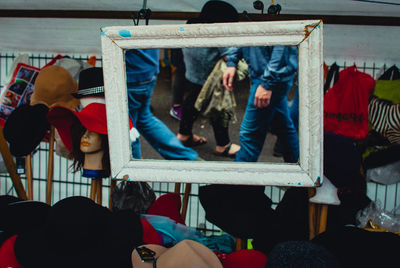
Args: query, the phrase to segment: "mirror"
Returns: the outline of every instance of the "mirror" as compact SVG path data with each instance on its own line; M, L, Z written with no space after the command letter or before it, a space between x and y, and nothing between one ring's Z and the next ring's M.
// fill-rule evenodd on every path
M137 180L147 181L247 184L254 185L312 186L322 178L322 29L322 21L283 21L279 22L259 22L183 25L167 25L124 27L106 27L102 29L103 68L106 92L106 100L112 173L113 177L121 177L125 175ZM274 45L297 46L299 57L298 83L299 99L299 123L300 157L298 164L289 164L271 160L254 163L233 162L229 159L203 159L209 161L166 161L159 157L141 155L139 160L131 157L128 117L127 76L125 70L125 51L135 48L146 49L158 48L163 51L173 48L183 48L183 50L198 47L212 47L218 48L238 46L272 46ZM154 92L152 106L155 116L162 108L164 115L169 109L161 106L171 104L171 93L163 92L162 87L168 89L168 85L162 85L171 81L164 81L160 73ZM194 133L207 136L209 147L203 146L210 151L215 148L215 139L208 123L198 119L198 125L194 125ZM175 134L178 130L177 121L165 122ZM238 98L239 107L245 108L241 101L248 101L244 95ZM247 94L248 90L240 89L234 94ZM239 143L237 139L231 131L234 143ZM242 87L246 88L246 81L241 81ZM240 125L240 117L235 124ZM264 154L272 153L264 149Z
M140 128L139 132L144 128L143 124L150 123L154 116L162 122L175 135L184 131L190 131L203 139L191 144L185 143L191 147L197 152L200 158L206 161L232 161L240 147L239 134L250 91L250 83L248 66L244 59L240 62L232 93L225 92L222 83L222 72L221 68L226 69L226 65L223 59L230 48L208 47L204 48L187 48L157 49L158 54L150 50L141 50L129 56L125 50L125 64L126 68L135 67L130 62L136 62L140 59L148 57L158 57L159 64L153 64L154 68L150 70L137 79L145 80L154 79L156 83L149 99L151 102L149 107L147 103L134 103L145 100L140 93L134 93L137 91L146 90L145 81L139 85L138 81L132 83L133 78L126 74L128 85L128 98L135 98L128 101L128 106L138 114L147 112L147 116L141 120L135 119ZM268 162L283 163L283 145L277 139L277 131L272 129L268 133L258 162ZM172 158L168 152L163 153L152 147L146 139L146 133L139 138L140 147L132 147L134 159L156 159L160 160ZM290 80L291 86L286 97L291 117L297 130L298 114L297 76L297 56L293 73L294 78ZM157 137L158 141L149 141L156 144L165 141L165 135ZM175 156L179 159L184 159L186 150ZM134 77L133 70L127 69ZM154 134L149 133L150 138L154 138ZM154 73L158 65L158 73ZM205 55L209 56L205 61ZM130 91L133 96L129 96ZM214 94L210 93L215 90ZM155 121L153 124L158 125Z

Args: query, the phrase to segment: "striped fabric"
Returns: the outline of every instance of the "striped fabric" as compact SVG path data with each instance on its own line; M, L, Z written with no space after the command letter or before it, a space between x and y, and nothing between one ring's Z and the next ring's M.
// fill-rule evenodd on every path
M96 95L102 93L104 93L104 86L98 86L100 87L95 87L84 89L79 89L78 94L82 96L88 96Z
M400 144L400 104L392 104L387 101L372 97L369 103L369 120L374 129L385 137L393 144Z

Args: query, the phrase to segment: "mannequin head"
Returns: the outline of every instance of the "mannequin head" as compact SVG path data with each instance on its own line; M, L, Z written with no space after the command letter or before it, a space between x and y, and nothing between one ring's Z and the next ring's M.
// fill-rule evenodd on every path
M81 170L82 168L96 170L104 170L107 176L111 175L110 174L110 169L109 154L108 139L107 135L88 130L81 124L79 120L75 119L70 129L70 133L72 144L71 156L74 161L72 167L75 172Z
M51 109L47 115L49 122L56 127L65 146L70 151L70 155L74 162L72 166L74 172L82 169L91 170L104 170L104 175L109 177L110 173L109 151L108 144L108 135L105 104L99 103L92 103L84 107L80 112L61 107L55 107Z

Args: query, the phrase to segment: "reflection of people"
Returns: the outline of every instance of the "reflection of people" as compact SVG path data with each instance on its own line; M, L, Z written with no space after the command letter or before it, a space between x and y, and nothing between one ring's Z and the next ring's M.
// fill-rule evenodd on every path
M188 94L185 99L182 108L182 117L177 137L187 146L194 146L203 144L207 142L206 138L193 134L192 130L194 122L200 113L194 106L194 105L203 85L216 64L227 52L228 48L218 48L182 48L186 70L185 76L188 81ZM220 1L208 1L202 8L199 18L192 20L191 23L207 23L230 22L238 22L238 14L235 8L226 2ZM216 146L215 153L220 155L229 156L234 156L239 149L239 146L230 142L228 125L225 121L225 117L221 113L211 119L211 124L213 128L216 141Z
M127 80L128 102L129 112L133 125L139 132L160 155L166 159L183 160L196 160L198 155L195 151L182 145L182 144L165 124L153 115L150 109L151 98L159 70L159 49L134 49L126 51L125 55ZM137 139L131 143L133 157L138 159L141 158L140 144L140 140Z
M185 65L183 59L182 48L178 48L176 49L171 49L171 63L175 68L172 86L172 106L170 110L170 115L177 120L181 120L182 114L182 105L185 92L186 85L185 70Z
M256 162L260 154L269 128L273 129L282 143L284 153L283 155L285 162L294 163L298 161L299 153L298 135L290 116L287 101L287 94L293 83L293 79L297 70L297 48L288 46L273 46L271 47L253 47L231 48L229 55L226 57L228 66L223 77L223 83L227 90L233 91L232 83L236 72L236 66L239 59L243 56L249 66L249 71L251 83L250 95L241 127L240 136L241 148L236 157L235 161Z

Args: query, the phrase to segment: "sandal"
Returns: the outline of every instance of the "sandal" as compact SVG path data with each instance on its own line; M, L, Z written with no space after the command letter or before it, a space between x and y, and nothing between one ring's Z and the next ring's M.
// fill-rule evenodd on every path
M228 157L231 158L235 158L237 152L236 152L232 154L229 153L230 150L232 145L232 142L230 142L223 152L219 152L215 150L214 149L214 154L218 156Z
M196 141L194 141L193 136L194 135L190 135L188 139L184 141L182 141L182 144L187 147L193 147L205 144L207 143L207 140L203 137L198 137L200 138Z

